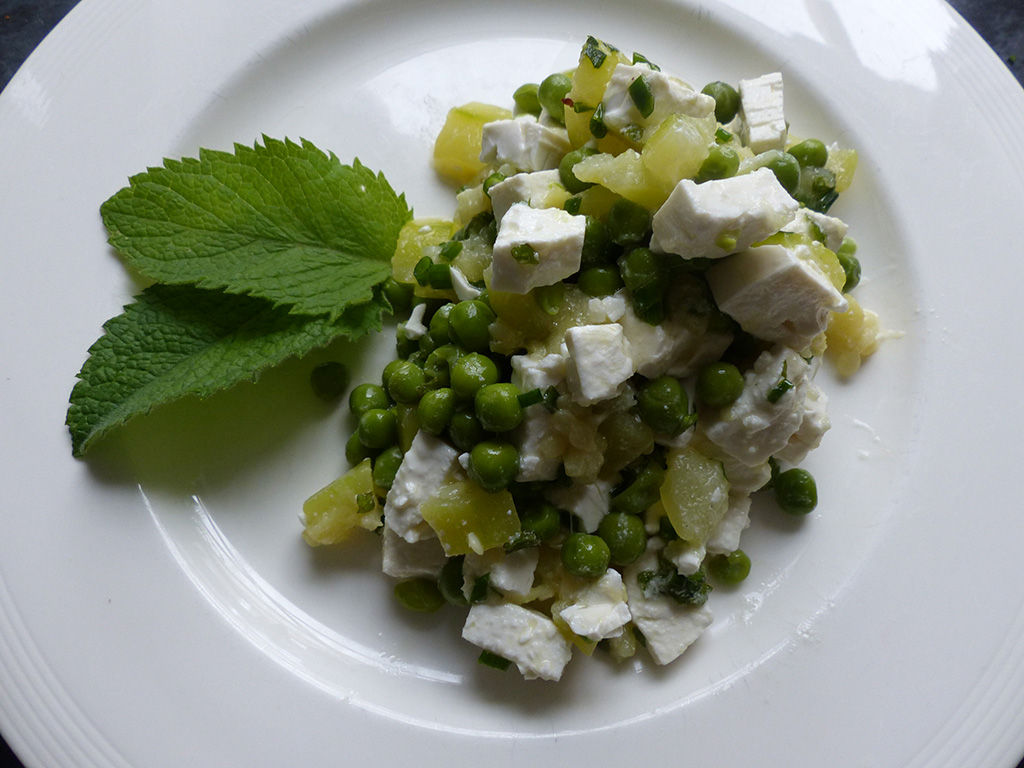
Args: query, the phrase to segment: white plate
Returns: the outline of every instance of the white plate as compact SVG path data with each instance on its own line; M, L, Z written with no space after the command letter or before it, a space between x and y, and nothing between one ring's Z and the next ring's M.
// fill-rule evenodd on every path
M1008 766L1024 752L1024 583L1018 567L1024 529L1018 501L1021 337L1014 320L1024 271L1018 261L1024 158L1017 136L1024 94L979 38L940 2L669 2L346 2L85 0L45 41L0 96L0 214L2 290L4 531L0 539L0 727L29 766L420 765L629 764L678 758L689 765ZM860 149L856 186L835 208L853 227L867 277L857 294L905 337L888 343L850 385L828 380L834 429L808 465L818 478L823 503L798 526L765 509L744 541L756 564L743 588L713 595L716 623L681 662L664 669L576 658L559 686L479 669L453 610L422 619L396 610L369 547L313 553L300 542L296 514L303 498L340 471L344 419L306 396L307 359L204 403L182 403L139 421L85 462L72 460L63 421L68 394L90 343L137 287L105 244L97 206L135 173L161 159L269 136L301 137L382 170L422 215L447 215L452 197L429 170L429 147L449 105L470 100L508 102L516 85L571 66L587 33L636 49L697 84L782 69L793 130ZM371 363L388 349L326 351Z

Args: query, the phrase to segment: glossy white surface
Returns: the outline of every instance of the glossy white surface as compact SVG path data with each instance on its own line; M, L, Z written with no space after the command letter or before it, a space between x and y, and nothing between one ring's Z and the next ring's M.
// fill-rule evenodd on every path
M684 755L688 765L1009 766L1024 750L1024 584L1017 565L1024 532L1016 487L1022 419L1015 385L1024 349L1012 323L1021 278L1016 230L1024 197L1024 153L1014 135L1024 110L1024 93L974 33L940 2L668 2L562 4L313 0L241 2L86 0L49 37L0 96L0 293L6 321L0 329L5 528L0 540L0 727L29 766L248 766L377 764L632 764ZM375 551L310 552L301 541L295 515L303 498L340 471L344 420L305 397L306 360L205 403L179 403L138 422L84 463L72 460L63 422L66 399L89 344L137 287L106 246L97 206L147 163L267 135L301 137L385 172L422 215L448 215L452 197L429 168L429 148L449 106L472 99L507 103L516 85L571 66L588 32L642 53L696 84L782 69L792 130L860 149L859 178L833 211L851 223L867 276L857 295L905 337L888 343L850 385L826 379L834 428L807 465L818 478L823 503L800 525L763 508L743 540L756 568L741 590L714 594L715 625L679 663L665 669L576 658L558 686L479 670L472 649L458 640L460 615L407 616L394 607ZM369 374L390 351L386 343L350 351Z

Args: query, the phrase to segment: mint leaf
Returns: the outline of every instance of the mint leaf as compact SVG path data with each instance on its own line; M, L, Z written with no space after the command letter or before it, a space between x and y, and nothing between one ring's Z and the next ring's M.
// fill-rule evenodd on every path
M346 305L370 301L373 288L391 274L390 261L400 228L412 217L403 195L396 194L384 177L355 162L344 166L333 153L327 154L308 142L281 141L265 137L253 147L236 144L234 153L201 149L198 159L165 160L163 165L132 177L128 185L104 203L100 210L112 245L130 265L158 283L185 284L266 298L276 305L287 305L292 313L337 317Z
M67 419L74 456L81 456L97 439L119 425L162 404L189 395L202 397L240 382L257 378L260 371L293 356L299 356L340 336L355 338L381 328L381 317L386 308L380 299L349 307L335 320L294 316L262 299L182 286L152 285L119 315L104 324L104 335L92 345L71 395Z

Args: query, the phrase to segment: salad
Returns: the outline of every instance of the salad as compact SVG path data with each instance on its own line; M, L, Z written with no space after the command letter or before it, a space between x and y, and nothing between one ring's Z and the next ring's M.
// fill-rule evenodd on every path
M479 661L502 670L514 664L525 678L559 680L574 650L623 660L644 652L659 665L676 660L712 622L710 592L746 579L752 564L740 546L755 492L771 493L784 512L805 516L818 504L814 477L798 466L829 429L827 398L814 378L826 357L844 377L852 374L880 340L879 319L851 296L861 271L846 223L828 213L855 173L856 151L791 135L784 108L783 77L778 72L695 89L643 57L589 36L574 69L516 89L512 109L473 102L451 110L434 146L434 167L457 188L452 219L411 219L400 231L384 293L402 320L397 326L396 357L375 381L358 384L349 395L353 429L344 451L352 469L305 501L303 535L310 545L334 545L362 532L382 548L383 572L395 580L394 596L411 611L434 611L448 604L466 613L462 637L479 649Z

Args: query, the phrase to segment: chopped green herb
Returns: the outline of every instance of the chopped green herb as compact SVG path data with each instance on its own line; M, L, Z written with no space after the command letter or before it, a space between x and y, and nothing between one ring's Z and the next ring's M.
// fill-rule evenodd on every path
M649 599L661 595L667 596L682 604L697 606L705 604L712 587L706 580L703 571L698 571L692 575L679 574L674 564L660 558L657 570L646 570L639 573L637 579L645 597Z
M533 389L518 395L517 400L523 408L543 402L544 397L543 392L538 388Z
M781 375L779 379L767 394L766 399L773 404L777 403L785 393L793 389L794 385L787 377L788 362L784 361Z
M660 67L649 60L647 57L640 53L634 51L632 58L632 64L635 65L639 63L647 64L652 70L660 71Z
M634 80L627 88L630 97L640 114L645 118L649 117L653 113L655 105L655 98L646 77L642 75Z
M463 242L456 240L451 240L444 243L440 246L439 257L443 262L450 264L461 252L463 248Z
M487 573L475 579L469 597L469 601L472 605L486 600L488 596L490 588L490 574Z
M539 255L535 249L527 243L518 243L510 248L510 254L514 260L521 264L535 264L539 263Z
M510 667L511 663L509 660L499 655L483 649L478 658L478 663L485 666L501 671L505 671Z
M589 121L589 128L590 132L594 137L599 139L603 138L607 135L608 129L604 122L604 103L599 103Z
M727 143L732 140L733 134L728 131L722 127L718 127L715 134L715 139L716 143Z
M594 68L597 69L601 67L606 59L607 55L600 47L600 42L592 36L588 36L582 49L582 54L588 58Z

